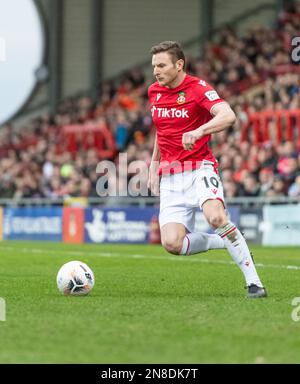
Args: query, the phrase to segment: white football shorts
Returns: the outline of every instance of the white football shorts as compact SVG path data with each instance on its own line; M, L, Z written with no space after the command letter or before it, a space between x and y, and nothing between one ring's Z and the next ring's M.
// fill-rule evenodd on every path
M160 205L159 222L161 227L168 223L174 222L183 224L189 232L193 232L195 224L195 217L196 207L201 208L205 201L218 199L224 203L224 195L222 183L219 175L215 172L213 162L203 161L201 167L198 169L181 173L169 175L165 175L161 177L160 186Z

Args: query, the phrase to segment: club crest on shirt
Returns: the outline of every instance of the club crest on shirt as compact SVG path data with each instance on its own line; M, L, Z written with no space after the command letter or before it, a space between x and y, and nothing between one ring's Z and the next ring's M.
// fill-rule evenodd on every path
M179 92L178 95L177 103L180 104L181 104L185 103L186 99L186 93L182 91L183 92Z

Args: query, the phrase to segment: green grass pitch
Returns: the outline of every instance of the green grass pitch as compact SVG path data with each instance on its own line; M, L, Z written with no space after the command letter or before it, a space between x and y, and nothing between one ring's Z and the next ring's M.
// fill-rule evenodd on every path
M74 245L26 242L1 242L0 247L0 296L6 301L6 322L0 321L0 363L281 363L300 363L300 322L293 321L291 315L297 308L291 304L294 297L300 297L300 253L298 248L272 248L252 247L258 271L270 294L267 299L247 300L242 275L225 250L211 251L204 254L187 257L169 256L160 246L96 245ZM87 263L95 273L96 285L88 297L65 297L58 292L56 285L56 274L62 264L72 260L80 260Z

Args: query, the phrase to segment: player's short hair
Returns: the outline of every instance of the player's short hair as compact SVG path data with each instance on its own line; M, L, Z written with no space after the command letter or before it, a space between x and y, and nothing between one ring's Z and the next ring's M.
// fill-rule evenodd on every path
M175 64L177 60L181 60L180 59L184 61L184 69L185 71L186 63L185 55L182 48L182 47L180 43L175 41L165 41L156 45L151 48L150 52L152 55L163 52L167 52L171 57L172 62Z

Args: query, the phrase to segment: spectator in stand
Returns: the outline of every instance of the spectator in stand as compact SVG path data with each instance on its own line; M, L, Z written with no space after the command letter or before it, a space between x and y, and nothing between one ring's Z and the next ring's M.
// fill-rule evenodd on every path
M286 194L286 184L283 180L280 175L275 175L275 176L272 187L270 190L270 191L274 191L274 195L277 196L285 196Z
M244 179L242 183L242 187L240 193L241 196L250 197L255 197L259 196L260 191L260 187L257 181L255 176L252 174L248 174Z
M240 155L237 155L233 160L233 178L235 182L240 183L242 178L242 174L246 167L244 158Z
M89 178L82 178L80 183L79 190L79 196L84 197L89 197L91 193L91 190L92 184Z
M127 141L128 131L128 122L126 121L125 114L123 110L119 110L116 114L116 120L114 128L114 132L117 150L121 152L125 150Z
M15 194L16 190L16 186L11 177L12 176L5 174L7 175L2 176L0 183L0 197L3 198L12 198Z
M232 159L230 155L228 154L223 154L220 160L220 167L222 170L223 173L226 170L231 170L232 168Z
M261 168L269 168L275 170L276 168L277 157L275 155L273 146L269 143L266 143L258 150L257 159L259 163Z
M269 168L262 168L259 173L260 194L260 196L266 196L268 191L271 189L274 181L274 175L273 171Z
M239 196L239 192L237 184L232 181L227 181L223 182L223 184L225 197L230 198L236 197Z
M285 143L279 146L278 148L279 156L276 168L277 168L277 172L281 175L283 179L289 181L289 182L293 182L295 178L298 171L298 167L297 158L298 152L295 147L295 144L291 142L285 142Z

